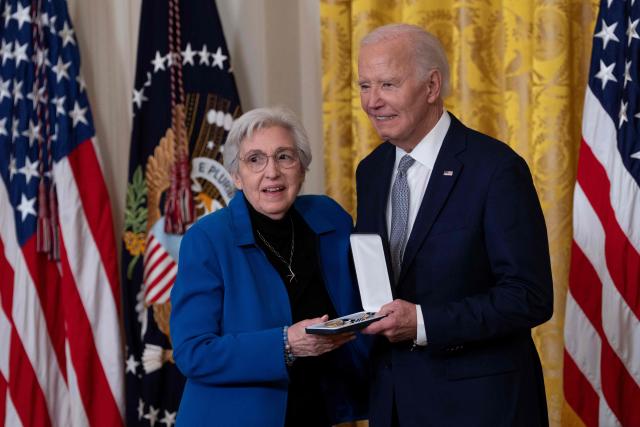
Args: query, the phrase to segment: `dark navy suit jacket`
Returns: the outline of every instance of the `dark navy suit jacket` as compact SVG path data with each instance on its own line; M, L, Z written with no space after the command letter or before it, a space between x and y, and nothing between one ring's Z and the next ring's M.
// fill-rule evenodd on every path
M543 378L539 358L529 330L550 318L553 310L553 296L547 235L543 215L527 164L507 145L468 128L452 116L451 124L435 163L430 180L405 249L401 274L393 289L394 296L422 306L428 345L411 351L412 342L392 344L384 337L377 337L372 354L373 367L370 402L371 427L389 425L394 403L401 426L538 426L548 424ZM385 141L361 162L357 170L357 232L381 234L389 261L388 232L386 228L386 207L395 157L395 146Z

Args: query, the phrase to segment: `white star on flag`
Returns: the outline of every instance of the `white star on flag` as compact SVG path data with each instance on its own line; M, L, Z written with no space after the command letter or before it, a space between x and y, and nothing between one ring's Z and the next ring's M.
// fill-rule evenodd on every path
M57 34L62 38L63 42L63 47L64 47L69 43L74 44L75 46L74 34L74 30L69 26L67 22L65 22L63 26L63 29Z
M29 215L37 216L35 210L34 205L36 201L36 198L27 199L27 198L23 193L21 196L21 203L16 207L21 213L21 221L25 221L26 217Z
M79 89L80 92L84 92L86 89L86 84L83 77L80 75L79 74L76 78L76 82L78 83Z
M627 114L628 103L626 103L623 101L621 101L621 105L619 115L619 128L621 128L623 123L628 121Z
M149 408L149 413L145 414L144 417L145 419L149 420L149 423L151 427L153 427L157 421L159 413L159 409L155 409L151 404Z
M611 41L619 42L619 40L615 34L615 30L619 22L614 22L611 26L607 26L607 25L603 18L602 23L602 28L600 32L593 36L603 39L603 48L606 49L608 42Z
M196 52L192 50L191 45L192 44L188 43L184 51L182 51L183 63L183 65L189 64L193 66L194 64L194 57L196 53Z
M6 129L6 125L7 117L0 119L0 135L8 136L8 134Z
M626 88L627 84L629 81L633 81L630 74L630 68L632 64L632 62L630 61L625 61L625 66L624 81L623 88Z
M2 44L0 48L0 55L2 55L2 65L4 65L6 61L12 59L13 57L13 49L12 51L13 42L8 43L4 40L2 40Z
M156 51L156 53L155 58L151 61L154 67L154 73L160 70L165 70L164 60L165 60L163 56L161 56L159 51Z
M218 47L217 51L213 54L212 55L212 67L217 66L222 70L224 69L224 62L227 58L227 56L223 55L222 52L221 47Z
M136 105L138 109L141 108L143 102L148 100L149 99L144 96L144 88L140 89L139 91L135 89L133 91L133 100L132 102Z
M33 178L38 177L38 169L39 161L37 160L32 163L28 156L25 159L25 165L19 169L19 173L24 175L28 185L32 177Z
M18 173L17 167L16 165L16 161L15 157L11 156L10 158L9 167L10 176L10 180L12 180L14 175Z
M140 398L139 397L138 408L138 419L141 420L143 415L144 415L144 405L145 407L144 401Z
M209 65L209 55L210 53L208 52L206 44L204 44L202 48L198 53L199 57L200 55L200 60L199 64L202 65Z
M136 361L134 356L132 353L126 361L126 371L124 371L128 373L130 372L135 375L138 367L140 364L140 362Z
M6 27L7 26L11 17L11 10L12 8L10 3L6 3L8 4L5 4L5 8L3 12L4 23Z
M12 142L15 142L16 139L20 137L20 133L18 132L19 122L19 117L14 117L12 123Z
M40 125L38 124L34 124L33 120L29 118L29 129L22 132L22 136L28 137L29 141L29 146L30 148L37 139L40 131Z
M10 84L11 82L10 80L4 81L3 82L0 78L0 103L3 103L2 102L5 97L9 99L11 99L11 93L9 89Z
M62 115L66 114L66 110L64 106L66 96L64 96L57 98L53 98L53 103L55 104L56 108L56 115Z
M35 62L37 66L41 66L47 61L46 57L48 53L42 50L38 50L35 54L35 57L34 62Z
M171 52L168 52L164 57L167 63L167 67L170 68L173 64L173 60Z
M46 27L50 25L49 16L46 12L44 13L42 13L40 17L40 24L42 27Z
M15 66L18 67L22 61L29 63L29 59L26 53L26 51L28 47L28 43L23 43L25 44L19 45L16 41L15 48L13 54L13 56L16 61L16 62Z
M629 17L628 22L628 26L626 34L627 34L628 38L628 45L629 47L633 39L640 39L640 37L638 33L637 32L637 27L640 22L640 19L636 19L633 23Z
M81 108L78 102L76 101L75 101L73 110L69 112L69 115L72 119L73 127L76 127L79 122L83 122L86 126L88 123L85 117L86 111L87 111L87 107Z
M22 29L23 24L27 22L31 23L30 10L30 6L24 7L18 2L16 12L12 16L18 23L18 29Z
M24 97L22 94L22 87L23 81L14 82L13 94L14 104L15 105L17 105L20 100L24 99Z
M616 78L613 74L613 70L615 66L615 62L613 62L608 66L600 59L600 69L594 77L601 79L602 84L603 91L608 81L612 81L617 82Z
M37 98L40 102L44 102L44 87L40 87L39 89L34 85L31 92L27 94L27 99L29 99L34 105L36 101Z
M64 78L69 79L68 68L70 67L71 63L71 62L64 63L62 57L60 56L59 55L57 64L52 68L56 75L56 79L58 83L59 82Z
M164 416L160 421L160 422L165 424L167 427L171 427L175 424L177 412L170 412L166 410L164 410Z

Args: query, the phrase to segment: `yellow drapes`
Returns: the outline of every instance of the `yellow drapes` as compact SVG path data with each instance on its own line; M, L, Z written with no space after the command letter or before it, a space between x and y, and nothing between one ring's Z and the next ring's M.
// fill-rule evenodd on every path
M445 46L451 67L451 94L445 101L446 108L469 126L506 142L527 160L544 210L550 242L554 282L555 310L553 319L532 332L541 356L545 377L551 425L581 425L564 401L562 390L563 329L571 240L572 191L575 179L578 146L581 138L581 115L593 33L598 4L598 0L384 0L321 0L323 118L327 193L336 199L347 209L355 213L354 175L356 165L379 141L366 116L361 112L357 85L357 57L359 40L374 27L393 22L405 22L421 26L437 35Z

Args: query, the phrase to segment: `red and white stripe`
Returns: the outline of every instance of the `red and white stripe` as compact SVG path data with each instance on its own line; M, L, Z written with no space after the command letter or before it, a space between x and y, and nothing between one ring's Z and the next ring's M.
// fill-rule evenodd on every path
M0 215L0 349L0 425L106 426L123 425L124 405L123 365L119 319L119 297L115 243L108 194L91 139L80 144L67 156L54 165L53 172L58 195L59 221L62 242L60 263L49 262L46 256L36 252L35 235L20 248L17 240L14 215ZM11 206L5 185L0 184L0 206Z
M616 125L595 96L587 86L577 181L574 194L574 236L565 322L564 386L566 399L586 425L617 426L640 426L640 413L637 409L640 394L640 189L623 164L618 151Z
M151 231L147 239L144 257L144 266L143 279L145 304L149 305L157 303L163 303L168 301L170 296L170 292L175 281L177 273L177 264L170 254Z

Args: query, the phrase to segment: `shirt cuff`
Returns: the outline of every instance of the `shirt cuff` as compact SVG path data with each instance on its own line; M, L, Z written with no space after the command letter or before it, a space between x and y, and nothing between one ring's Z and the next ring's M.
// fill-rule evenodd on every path
M426 331L424 323L424 319L422 313L421 306L417 304L416 307L417 325L417 329L416 338L414 341L415 344L419 346L427 346L427 340Z

